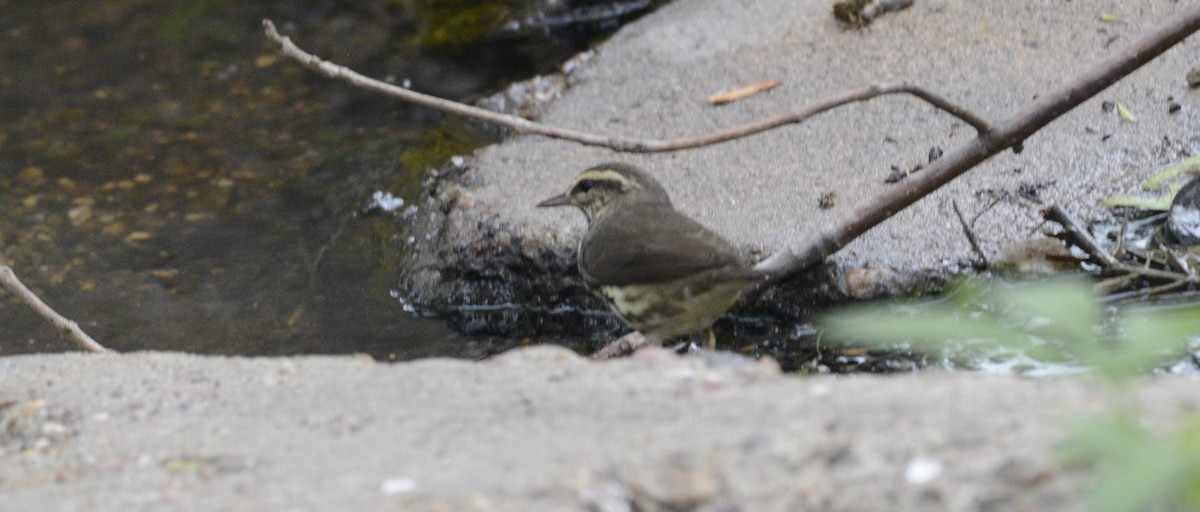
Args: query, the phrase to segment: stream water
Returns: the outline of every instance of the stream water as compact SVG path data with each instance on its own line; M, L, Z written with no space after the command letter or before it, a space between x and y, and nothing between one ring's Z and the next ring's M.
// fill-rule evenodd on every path
M265 17L307 48L364 72L458 101L473 101L516 80L549 70L602 35L651 9L651 1L609 2L370 1L366 2L200 0L169 2L138 0L34 2L0 0L0 175L0 262L9 265L38 295L107 346L123 351L152 349L239 355L364 352L385 360L435 356L477 357L490 352L491 339L461 336L439 320L406 314L390 292L399 260L387 238L394 235L395 218L360 214L378 191L411 203L429 168L499 137L495 132L321 78L278 56L260 30ZM24 306L0 296L0 355L73 349Z

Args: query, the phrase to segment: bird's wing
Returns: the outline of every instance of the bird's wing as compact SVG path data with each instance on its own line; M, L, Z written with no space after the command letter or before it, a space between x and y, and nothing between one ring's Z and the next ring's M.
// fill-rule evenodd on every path
M637 219L631 219L627 216L615 215L588 232L587 238L608 240L602 244L584 242L580 258L581 269L587 281L616 285L670 281L711 269L731 265L740 265L741 261L735 249L717 235L689 218L669 208L664 208L651 215L644 215Z

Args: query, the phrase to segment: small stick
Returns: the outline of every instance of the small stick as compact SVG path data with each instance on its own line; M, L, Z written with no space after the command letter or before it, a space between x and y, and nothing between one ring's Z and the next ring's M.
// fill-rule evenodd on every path
M1103 295L1107 296L1129 285L1141 277L1135 274L1122 274L1115 276L1106 278L1093 285L1093 291L1099 295Z
M1124 251L1124 244L1129 222L1129 217L1128 210L1126 210L1123 215L1122 223L1118 235L1113 253L1116 255L1121 255Z
M1103 268L1115 268L1122 265L1116 258L1101 247L1088 231L1058 205L1054 205L1045 211L1044 217L1059 224L1072 238L1074 243L1094 258Z
M711 95L708 97L708 101L714 105L720 105L728 103L751 96L755 94L775 88L780 84L780 80L770 80Z
M977 239L971 225L968 224L960 210L955 200L952 200L952 207L962 227L963 232L974 252L978 255L980 260L979 264L980 268L984 269L988 268L990 264L986 255L979 246ZM978 219L978 214L975 218Z
M1180 273L1186 275L1190 275L1195 273L1190 267L1186 258L1185 258L1173 251L1167 250L1166 253L1166 260L1167 266Z
M1193 280L1184 278L1160 285L1144 290L1141 296L1144 297L1152 297L1176 289L1180 288L1188 284Z
M24 285L8 265L0 265L0 287L15 295L18 299L32 309L40 316L52 324L62 337L69 339L75 343L81 349L93 352L113 352L97 342L80 329L76 323L62 316L46 304Z
M1005 200L1011 197L1011 193L1006 191L993 199L972 218L969 224L973 229L974 224L982 217L982 215L994 208L1000 201Z

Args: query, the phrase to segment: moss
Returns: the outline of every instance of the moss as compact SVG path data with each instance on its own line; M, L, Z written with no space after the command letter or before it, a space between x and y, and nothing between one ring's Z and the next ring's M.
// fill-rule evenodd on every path
M193 0L171 11L156 27L155 36L159 38L171 40L180 39L205 16L212 7L217 4L218 0Z
M411 0L399 3L412 10L421 25L416 37L420 45L432 48L457 48L478 43L486 35L502 25L510 16L512 9L508 2L481 0Z
M403 151L397 157L400 173L390 190L407 200L415 199L419 193L424 174L430 169L441 166L452 156L469 154L481 145L488 142L483 134L471 129L466 123L458 120L448 120L440 125L421 134Z
M455 155L460 155L473 151L478 145L478 141L473 141L468 134L462 133L453 126L445 124L438 127L428 130L413 141L413 146L400 153L397 158L399 164L407 170L422 171L440 165L448 158Z

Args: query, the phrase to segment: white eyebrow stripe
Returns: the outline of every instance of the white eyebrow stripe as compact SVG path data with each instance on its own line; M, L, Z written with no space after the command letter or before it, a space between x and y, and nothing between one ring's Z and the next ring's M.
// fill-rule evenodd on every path
M575 182L576 185L581 181L587 179L602 181L616 182L621 184L622 190L627 190L638 187L637 183L629 179L625 176L615 171L602 169L590 169L579 175Z

